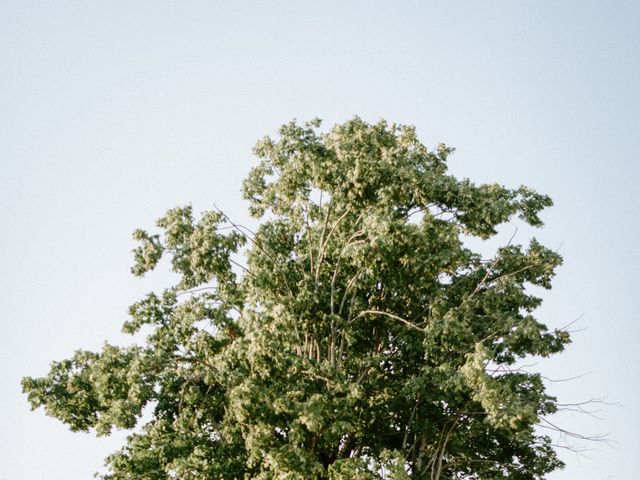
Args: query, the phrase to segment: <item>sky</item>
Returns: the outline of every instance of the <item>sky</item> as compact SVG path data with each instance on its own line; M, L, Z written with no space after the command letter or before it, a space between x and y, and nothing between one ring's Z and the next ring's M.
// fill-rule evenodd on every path
M160 272L142 280L131 276L133 229L150 227L169 208L190 203L200 212L215 204L240 222L250 222L239 190L241 181L256 162L250 150L256 141L292 119L322 118L326 128L357 115L370 122L380 120L415 125L421 140L430 147L442 142L457 149L450 159L450 172L480 182L497 182L514 187L525 184L551 196L556 204L542 215L546 227L533 233L545 244L558 249L565 259L538 317L553 329L574 321L574 340L565 353L537 365L549 379L570 381L549 382L550 391L564 404L603 398L596 415L562 415L557 419L566 429L585 435L608 434L611 442L578 444L583 453L560 450L567 468L548 477L552 480L600 480L637 478L640 467L640 421L639 276L640 134L640 3L631 1L290 1L0 1L0 435L0 480L85 479L102 470L103 458L121 444L125 432L97 439L92 434L74 433L41 411L31 412L19 384L21 377L45 375L51 361L69 357L76 348L99 350L104 342L129 342L120 332L128 306L148 291L166 286L171 277ZM526 244L531 231L521 230L515 240ZM513 227L505 227L499 240L508 241Z

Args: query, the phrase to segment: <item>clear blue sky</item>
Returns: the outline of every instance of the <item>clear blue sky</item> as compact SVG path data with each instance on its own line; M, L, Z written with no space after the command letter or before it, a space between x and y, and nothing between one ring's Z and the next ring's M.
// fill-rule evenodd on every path
M451 160L451 171L475 180L529 185L553 197L557 205L545 214L546 227L535 234L546 244L560 247L566 260L539 316L551 326L561 326L582 315L575 327L583 329L565 354L539 366L551 377L588 376L550 386L567 403L604 395L617 406L603 406L600 421L580 415L557 419L570 429L587 434L609 432L616 446L590 445L585 457L563 452L568 469L549 477L554 480L636 479L640 470L640 388L639 255L640 52L640 3L631 1L479 1L475 2L383 1L48 1L0 1L0 296L0 480L85 479L101 467L103 457L120 443L121 435L96 440L90 435L69 433L58 421L30 411L18 384L22 375L44 375L51 360L68 357L75 348L99 349L104 340L125 341L119 331L130 303L167 280L161 274L142 281L130 277L132 230L148 226L169 207L190 202L200 211L215 203L239 220L247 219L238 186L253 163L252 143L290 119L322 117L328 126L357 114L370 121L381 119L415 125L425 144L445 142L458 150Z

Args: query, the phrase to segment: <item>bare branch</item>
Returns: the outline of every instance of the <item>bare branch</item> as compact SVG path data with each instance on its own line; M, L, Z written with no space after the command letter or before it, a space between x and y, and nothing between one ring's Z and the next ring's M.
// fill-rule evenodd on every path
M350 323L363 316L368 314L385 316L399 321L408 326L414 329L423 333L426 331L422 328L418 327L414 324L407 320L403 318L393 314L387 312L374 310L364 310L354 317L349 323Z

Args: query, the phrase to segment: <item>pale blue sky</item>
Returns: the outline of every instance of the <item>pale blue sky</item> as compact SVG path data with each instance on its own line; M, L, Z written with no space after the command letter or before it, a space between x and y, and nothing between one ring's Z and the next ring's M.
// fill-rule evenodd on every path
M45 374L50 360L66 358L76 348L99 349L104 340L125 341L119 332L128 305L150 289L162 286L167 278L161 274L142 281L130 277L132 230L148 226L169 207L190 202L200 211L215 203L239 220L247 221L238 185L254 162L250 150L256 140L294 117L304 120L319 116L330 126L356 114L371 122L380 119L415 125L425 144L444 142L458 149L451 159L451 171L475 180L529 185L553 197L557 205L543 215L547 226L535 234L549 246L560 246L566 260L539 316L551 326L561 326L581 315L573 345L561 356L540 365L549 376L564 377L591 372L577 381L554 384L551 389L567 402L605 395L619 406L603 407L601 422L581 415L559 419L571 429L585 434L610 432L616 446L593 445L586 458L564 452L567 469L549 477L554 480L636 479L640 466L640 373L638 276L640 272L639 236L640 70L640 6L639 2L537 1L430 2L426 1L136 1L0 1L0 209L3 225L0 241L0 480L85 479L101 467L103 457L117 446L121 436L95 440L91 435L69 433L58 421L30 411L18 384L21 376ZM525 243L528 232L521 231L518 240Z

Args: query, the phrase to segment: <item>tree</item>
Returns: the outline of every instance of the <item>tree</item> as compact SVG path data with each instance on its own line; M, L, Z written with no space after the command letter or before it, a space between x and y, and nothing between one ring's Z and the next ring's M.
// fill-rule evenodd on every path
M137 229L134 274L142 277L166 256L180 279L177 284L132 304L124 330L145 340L125 348L106 344L101 353L78 351L70 359L53 363L48 376L22 380L32 408L40 407L75 430L109 434L112 428L135 429L121 450L108 457L106 479L517 479L539 479L561 466L549 437L540 434L536 425L559 408L556 399L546 394L541 375L517 368L517 362L527 356L547 356L561 351L570 340L566 330L551 331L532 315L542 301L528 291L531 285L547 288L562 257L532 239L527 249L510 243L498 249L491 260L469 249L467 239L494 237L497 226L518 217L534 227L543 225L538 212L552 204L550 198L525 187L512 190L496 184L479 185L447 175L447 158L453 150L441 145L431 152L418 139L413 127L366 123L357 117L322 134L319 121L282 126L277 139L265 138L254 149L260 161L244 182L243 193L260 225L254 233L213 209L195 220L191 207L174 208L157 222L158 234ZM140 426L144 406L152 410L151 420Z

